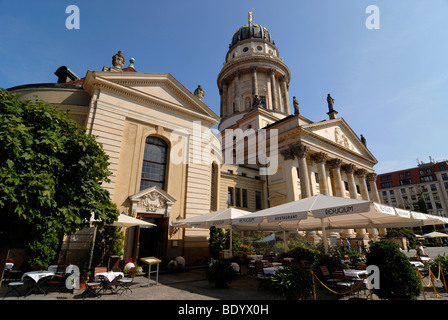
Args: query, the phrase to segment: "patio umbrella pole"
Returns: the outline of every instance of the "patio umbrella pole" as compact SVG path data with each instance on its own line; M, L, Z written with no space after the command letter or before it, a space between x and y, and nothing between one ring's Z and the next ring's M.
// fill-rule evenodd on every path
M324 247L325 253L328 253L328 247L327 236L324 222L324 218L321 218L322 236L323 234L322 238L323 244L324 242Z
M232 236L232 226L230 226L230 251L232 257L233 255L233 251Z
M284 229L283 231L283 237L284 251L286 254L286 233Z
M97 227L94 227L94 233L93 235L92 246L90 254L89 264L88 271L89 269L90 271L92 262L94 249L96 239Z

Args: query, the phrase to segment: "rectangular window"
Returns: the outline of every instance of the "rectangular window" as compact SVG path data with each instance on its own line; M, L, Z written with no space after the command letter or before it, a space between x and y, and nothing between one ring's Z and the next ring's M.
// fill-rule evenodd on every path
M260 96L260 102L263 109L266 109L266 96Z
M242 207L247 208L248 206L248 202L247 189L242 189Z
M348 191L349 191L349 187L347 182L345 180L344 182L345 190Z
M259 191L255 191L255 200L256 210L258 210L262 209L261 192Z
M241 197L240 193L241 189L239 188L235 188L235 206L237 207L241 207Z
M232 187L228 187L228 200L227 202L228 206L233 206L234 204L233 188Z
M386 182L381 184L381 188L389 188L393 187L393 186L392 182Z

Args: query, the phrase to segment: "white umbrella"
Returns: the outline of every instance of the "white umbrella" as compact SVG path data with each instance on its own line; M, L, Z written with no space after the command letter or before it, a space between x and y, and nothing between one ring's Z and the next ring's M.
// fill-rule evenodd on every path
M140 226L141 227L153 227L158 225L151 223L150 223L140 219L137 219L122 213L123 214L120 214L117 221L114 221L113 226L126 227Z
M427 234L425 234L422 236L425 238L431 238L444 237L448 237L448 234L443 233L435 231Z
M129 216L123 213L119 215L118 220L114 221L112 225L114 226L123 227L131 227L136 226L145 227L149 227L158 226L155 224L151 223L138 219ZM94 246L96 239L97 228L98 227L94 226L94 233L92 241L93 242L92 249L90 255L89 266L89 270L91 265L93 256ZM92 213L90 223L97 221L99 221L94 218L94 213Z
M250 214L250 212L244 210L233 208L231 207L223 210L212 212L205 214L192 217L174 222L170 225L173 227L188 228L203 228L207 229L213 226L220 228L230 229L230 249L232 252L232 228L234 219Z
M195 228L208 228L212 226L223 228L230 228L232 225L233 219L250 214L250 212L245 210L237 209L232 207L223 210L211 212L206 214L199 215L185 219L180 220L172 223L171 225L174 227L182 227L186 228L190 227Z
M234 222L235 228L243 230L251 229L268 230L316 230L321 229L326 240L326 229L367 228L382 228L404 226L419 226L429 224L442 224L447 222L437 217L404 210L397 211L396 208L376 203L366 200L362 200L322 195L317 195L311 197L277 206L250 214L242 218L237 218ZM324 241L326 251L328 242Z

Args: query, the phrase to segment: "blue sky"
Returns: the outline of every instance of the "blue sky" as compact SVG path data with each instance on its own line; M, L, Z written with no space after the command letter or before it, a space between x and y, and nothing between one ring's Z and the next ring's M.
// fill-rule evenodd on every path
M253 21L267 28L292 75L289 92L298 98L302 115L315 122L327 119L326 95L330 92L335 101L335 108L357 134L363 134L370 150L379 162L375 167L377 173L399 170L416 166L418 160L427 162L430 156L436 160L448 159L447 136L448 40L448 0L312 0L271 1L231 0L99 1L20 1L0 0L0 87L7 88L21 84L57 82L54 73L59 66L65 65L82 78L88 70L101 70L103 66L111 66L111 58L118 50L122 51L128 63L130 57L136 58L135 69L140 72L170 73L192 92L200 84L205 92L204 101L219 115L219 95L216 80L233 34L239 27L247 23L247 13L253 9ZM80 29L67 30L65 23L68 16L65 12L68 5L77 5L80 11ZM365 9L371 4L379 7L380 29L369 30L364 23L369 16Z

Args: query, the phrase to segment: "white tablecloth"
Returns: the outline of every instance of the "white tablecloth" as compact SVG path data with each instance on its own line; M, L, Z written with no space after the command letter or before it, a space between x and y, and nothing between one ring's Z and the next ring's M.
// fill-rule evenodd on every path
M256 260L261 260L263 259L263 255L247 255L248 260L249 259Z
M411 265L414 267L424 267L424 264L422 262L418 261L410 261Z
M48 271L48 270L46 271L33 271L24 273L21 279L22 281L26 278L24 277L29 277L35 281L36 282L45 277L51 276L55 274L53 271Z
M353 278L351 279L361 280L365 279L365 274L366 276L367 272L368 271L364 270L344 269L345 270L343 270L346 277Z
M263 268L263 272L267 275L274 275L276 271L282 268L282 266L272 266L274 267L269 267Z
M258 259L256 260L252 260L249 262L253 263L260 262L264 263L268 263L270 261L266 260L262 260Z
M103 273L99 273L95 274L95 281L99 281L99 277L100 275L105 277L106 278L110 281L114 280L116 277L120 275L124 278L124 273L122 272L101 272Z

